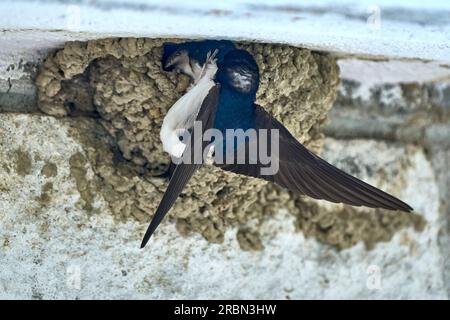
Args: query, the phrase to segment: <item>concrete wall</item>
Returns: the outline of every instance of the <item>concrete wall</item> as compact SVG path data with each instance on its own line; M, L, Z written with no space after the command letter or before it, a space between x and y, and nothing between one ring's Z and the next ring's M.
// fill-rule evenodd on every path
M441 1L379 1L375 7L368 1L313 1L300 4L285 1L275 4L269 1L228 2L220 5L202 1L191 4L179 1L161 3L154 1L40 1L0 1L0 11L9 13L0 18L0 270L0 298L271 298L284 299L315 298L448 298L449 283L448 243L450 133L449 6ZM323 141L322 156L345 170L400 196L415 208L415 215L407 217L372 211L354 211L350 208L294 198L274 190L264 197L282 199L286 205L262 220L249 219L247 227L255 227L259 233L244 232L241 224L225 227L222 243L213 243L196 232L186 234L175 215L160 227L150 247L144 251L137 249L146 223L134 216L117 219L102 191L92 198L92 208L87 208L82 200L94 190L100 173L122 170L96 160L97 148L117 141L106 135L102 122L91 117L51 117L37 107L35 79L44 58L67 41L93 39L119 36L196 38L215 37L294 45L333 53L341 70L341 83L327 124L321 128L327 136Z

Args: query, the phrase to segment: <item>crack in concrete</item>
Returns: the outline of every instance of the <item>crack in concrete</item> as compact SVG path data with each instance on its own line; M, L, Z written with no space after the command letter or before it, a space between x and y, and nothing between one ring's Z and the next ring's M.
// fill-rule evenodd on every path
M12 86L11 79L9 76L7 80L8 86L8 90L7 88L6 94L8 94L11 90Z
M438 144L441 150L450 150L450 124L436 124L425 126L413 125L406 123L393 123L386 119L371 119L351 118L343 116L330 117L331 121L324 128L324 134L329 137L346 140L359 139L370 139L379 141L394 142L401 142L407 144L419 145L423 147L427 150Z

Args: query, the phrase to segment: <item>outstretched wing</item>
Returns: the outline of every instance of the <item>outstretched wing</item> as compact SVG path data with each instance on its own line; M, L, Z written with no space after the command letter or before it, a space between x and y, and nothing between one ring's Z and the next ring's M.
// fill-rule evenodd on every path
M168 186L148 228L141 244L141 248L145 247L150 238L164 217L173 205L180 194L184 187L195 172L202 164L196 164L191 161L191 163L181 163L176 166L171 176ZM213 127L216 112L219 95L219 84L211 88L207 96L204 100L197 116L196 121L201 121L203 132ZM187 147L185 152L193 158L194 145L198 143L202 143L202 151L208 145L208 141L202 141L202 135L194 136L195 130L194 130L189 141L187 141Z
M265 111L262 107L255 105L255 123L256 129L268 129L268 145L271 140L270 135L271 129L277 129L279 134L279 152L276 156L279 162L279 171L272 175L261 175L261 168L267 167L258 159L256 164L251 164L247 161L243 164L232 164L216 165L225 170L245 175L264 179L275 183L292 191L318 199L322 199L337 203L344 203L356 206L364 206L376 208L383 208L392 210L413 211L409 205L398 199L352 176L333 166L308 150L292 136L286 128L278 121ZM238 152L246 152L245 157L249 160L248 146L247 142L247 150L242 150ZM256 133L259 141L260 134Z

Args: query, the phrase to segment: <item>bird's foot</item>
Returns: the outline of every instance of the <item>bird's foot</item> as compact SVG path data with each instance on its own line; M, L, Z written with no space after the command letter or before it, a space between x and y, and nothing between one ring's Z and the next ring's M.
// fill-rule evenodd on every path
M217 60L215 59L219 51L220 50L216 49L212 52L210 50L207 54L206 60L205 63L206 64L213 62L214 62Z

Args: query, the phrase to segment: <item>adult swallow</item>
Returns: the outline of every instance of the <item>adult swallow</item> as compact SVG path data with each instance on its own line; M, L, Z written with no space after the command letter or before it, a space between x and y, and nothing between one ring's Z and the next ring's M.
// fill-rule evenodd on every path
M193 84L189 91L170 110L164 119L161 139L165 150L175 157L186 156L192 160L194 144L200 143L202 150L212 145L215 153L221 153L227 155L231 145L234 161L219 161L214 157L214 164L224 170L273 182L291 191L317 199L321 199L337 203L410 212L414 209L401 200L346 173L330 164L304 147L300 142L296 140L284 126L255 102L259 83L259 69L252 55L248 52L237 48L229 41L208 41L164 45L162 64L164 70L181 72L191 77ZM182 162L173 166L168 187L144 236L141 247L144 247L191 177L203 163L189 163ZM249 152L252 145L261 146L261 142L266 143L265 149L272 153L276 158L278 165L277 171L270 174L264 173L269 164L260 157ZM194 120L201 122L203 126L201 134L193 134L183 143L173 137L185 129L191 132ZM257 135L249 136L237 143L235 137L228 138L226 132L231 129L242 132L253 128ZM206 141L201 136L209 129L219 130L223 138ZM271 146L271 137L277 135L277 150Z

